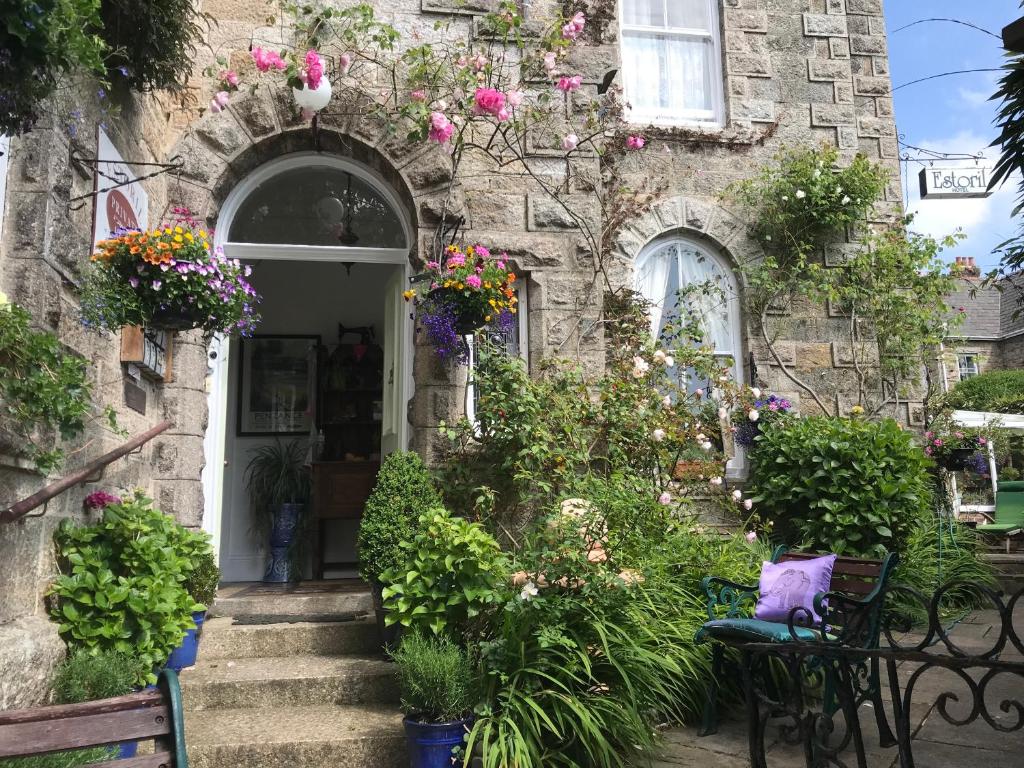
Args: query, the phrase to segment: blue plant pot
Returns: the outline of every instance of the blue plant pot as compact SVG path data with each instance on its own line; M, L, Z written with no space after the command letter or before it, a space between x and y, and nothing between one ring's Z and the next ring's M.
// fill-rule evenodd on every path
M471 719L466 719L440 724L420 722L407 717L403 721L407 738L410 763L410 768L451 768L453 764L452 755L453 749L462 746Z
M264 576L263 581L273 583L286 583L291 581L290 549L296 533L304 504L283 504L275 516L270 538L270 550L271 558Z
M117 759L126 759L135 757L137 755L138 745L138 741L132 741L128 742L121 742L118 746L117 755Z
M198 636L206 614L205 610L191 614L196 627L188 630L180 645L172 651L168 659L166 666L178 672L185 668L193 666L196 662L198 650Z

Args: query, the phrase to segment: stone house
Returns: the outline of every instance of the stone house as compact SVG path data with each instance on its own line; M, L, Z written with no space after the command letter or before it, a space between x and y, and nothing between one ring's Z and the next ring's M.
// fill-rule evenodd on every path
M199 74L217 52L255 38L268 6L253 0L202 0L202 8L218 22L209 31L210 50L197 51L192 102L183 105L163 94L113 94L121 109L104 130L126 163L169 163L172 169L143 181L149 222L163 221L175 206L186 206L216 229L227 253L255 264L254 282L265 298L260 334L278 336L262 350L274 360L289 356L302 377L310 346L323 347L327 366L333 353L359 343L380 348L385 374L369 404L342 413L351 422L370 410L371 437L333 445L338 458L368 458L405 446L430 456L437 423L465 412L466 370L440 365L418 338L397 297L409 273L429 252L451 176L450 161L440 148L384 136L379 123L365 115L323 111L316 134L295 113L289 88L264 85L238 95L220 115L196 108L210 99L209 86ZM640 188L652 178L664 190L649 210L625 224L612 236L608 272L618 285L634 285L657 302L708 270L726 276L735 294L719 312L718 350L736 358L736 375L799 401L801 396L748 330L739 308L735 264L759 252L740 217L720 199L729 183L753 174L783 146L833 143L847 160L859 152L893 169L885 205L892 213L902 210L882 0L581 0L577 5L607 22L572 53L571 65L591 93L611 78L634 108L631 116L650 143L643 159L630 157L621 168L623 182ZM0 526L0 709L36 702L63 647L43 608L46 588L55 571L51 533L62 518L81 515L81 499L90 489L142 487L169 513L214 535L226 581L252 581L262 576L263 554L250 536L242 475L250 448L273 439L258 405L259 342L206 341L195 331L176 337L171 378L146 378L135 364L122 362L118 338L84 331L78 320L76 292L92 246L97 123L107 120L87 98L75 131L57 117L9 143L1 174L0 288L91 364L98 407L112 405L125 429L136 434L166 418L174 426L131 456L111 466L101 484L71 490L16 522ZM578 229L555 210L539 187L484 164L457 180L465 239L507 250L525 285L520 324L511 341L532 366L545 356L572 353L593 371L603 366L604 345L587 257ZM784 364L818 381L842 404L850 372L841 352L842 322L823 307L793 307L792 335L781 343ZM472 37L492 0L371 0L380 17L394 25L405 43L430 36L437 20L450 19L447 34ZM307 215L324 196L350 193L375 202L378 218L357 245L338 248ZM322 526L325 569L345 572L353 567L355 518L341 507ZM8 504L29 494L44 483L12 455L5 455L0 484ZM98 423L80 441L68 469L122 441ZM338 499L367 481L366 472L347 467L320 475ZM536 161L553 179L566 179L566 160L539 147ZM555 0L535 0L521 4L529 19L545 19L564 6ZM297 421L278 431L316 433L319 415L294 407ZM582 218L601 219L600 207L581 192L572 203ZM911 422L915 409L904 402L897 417ZM686 61L688 77L675 74L676 61ZM843 252L841 243L824 256L827 262Z
M980 271L972 257L958 257L957 262L960 267L960 284L957 291L949 297L949 302L954 311L963 312L964 321L950 340L953 347L945 355L945 380L950 388L958 382L987 371L1017 369L1024 367L1024 318L1018 313L1021 306L1020 274L1009 275L993 285L983 285Z

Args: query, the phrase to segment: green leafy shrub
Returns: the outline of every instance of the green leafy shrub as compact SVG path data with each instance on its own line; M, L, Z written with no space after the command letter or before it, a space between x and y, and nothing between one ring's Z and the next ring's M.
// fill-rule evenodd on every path
M429 472L418 455L411 452L395 452L386 457L378 473L376 483L365 505L358 536L359 569L361 577L370 582L378 582L385 571L399 567L406 559L400 542L411 540L414 535L417 521L421 515L441 506L441 498L433 483Z
M462 630L486 608L497 601L496 587L502 582L506 572L506 562L498 543L482 526L453 516L443 509L438 509L420 517L418 530L411 542L402 542L407 560L402 566L384 572L381 576L384 606L389 612L385 620L388 625L400 624L404 627L440 634L446 630L457 632Z
M1024 370L1003 370L986 372L958 383L943 398L944 405L953 409L992 412L1018 413L1024 400Z
M71 653L58 668L53 683L54 696L57 704L78 703L125 695L132 692L138 685L138 681L150 673L144 663L131 654L121 651L101 650L93 652L81 648Z
M194 601L201 604L208 609L215 599L220 579L220 570L216 564L213 552L211 550L199 554L194 562L192 570L185 582L185 588Z
M752 497L760 515L774 521L778 532L789 542L801 541L814 549L858 556L881 556L885 551L898 550L912 528L930 508L932 497L928 458L914 440L892 420L876 422L856 419L813 417L774 423L761 434L752 455Z
M53 333L32 330L30 314L17 305L6 303L6 298L0 293L0 411L4 416L4 427L23 444L41 472L52 470L63 459L60 448L45 448L38 443L39 428L56 431L63 439L70 439L82 433L91 408L90 401L91 391L87 376L87 361L68 352Z
M175 92L183 90L191 72L197 49L202 43L211 23L211 17L199 11L197 4L189 0L102 0L101 6L102 27L100 34L112 51L107 63L112 75L117 72L133 88L140 90L165 89Z
M51 615L59 624L59 630L71 649L120 651L140 658L146 673L137 682L155 681L154 670L161 666L193 624L191 613L203 608L191 598L184 585L199 557L210 550L207 535L189 530L151 506L152 502L138 493L133 498L104 507L102 519L93 525L76 525L70 520L63 522L56 535L60 562L66 571L51 587Z
M100 0L14 0L4 3L0 13L0 28L3 32L3 44L0 48L0 134L19 135L30 130L39 119L43 101L53 94L60 79L65 76L83 73L102 74L107 47L95 33L99 23Z
M443 723L458 720L470 713L475 703L473 692L474 671L465 651L446 637L426 636L420 633L407 634L391 657L396 663L401 695L401 711L414 718L426 722Z

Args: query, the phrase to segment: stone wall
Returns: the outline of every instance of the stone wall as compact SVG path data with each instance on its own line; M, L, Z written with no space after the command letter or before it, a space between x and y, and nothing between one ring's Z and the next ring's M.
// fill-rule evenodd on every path
M80 96L82 114L69 119L69 104L54 104L55 115L21 138L12 138L0 259L0 290L30 312L37 327L56 332L69 350L88 361L97 417L80 438L65 446L69 459L50 479L41 477L9 446L0 447L0 499L6 507L122 443L124 439L107 428L101 409L113 405L120 426L132 434L143 432L166 417L175 425L136 453L110 466L100 482L73 488L17 522L0 526L0 680L0 709L37 704L47 693L45 682L64 649L54 626L46 617L45 593L56 572L52 536L63 518L82 518L83 496L100 488L117 492L141 486L165 510L192 527L201 524L202 437L205 429L205 346L195 334L179 336L176 347L173 385L141 381L147 401L144 415L126 407L124 394L128 368L120 362L120 340L116 334L86 332L78 320L77 292L92 246L93 204L93 173L86 163L71 158L96 158L96 124L106 118L89 105L96 101L94 90ZM168 104L161 100L114 93L121 114L108 125L109 134L125 159L145 162L165 159L159 140L170 124ZM150 202L150 221L159 220L165 211L167 177L145 182Z

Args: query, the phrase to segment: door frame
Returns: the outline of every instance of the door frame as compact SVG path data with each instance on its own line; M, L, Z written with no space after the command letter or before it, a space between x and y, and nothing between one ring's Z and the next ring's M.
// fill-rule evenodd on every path
M231 192L220 209L214 243L229 258L250 261L260 260L392 264L402 269L401 285L408 285L412 275L410 257L414 239L409 213L384 178L371 169L348 158L311 152L299 152L269 161L244 178ZM330 167L360 177L387 200L401 222L407 248L379 248L277 244L239 243L226 240L233 218L244 200L263 183L282 172L303 167ZM230 416L227 412L231 339L218 333L210 342L207 384L208 420L204 441L205 465L202 474L204 496L203 529L210 534L215 555L219 562L222 543L226 453ZM399 329L398 343L403 362L400 403L407 411L397 414L399 450L408 450L410 436L407 409L414 392L413 363L414 320L409 312Z

